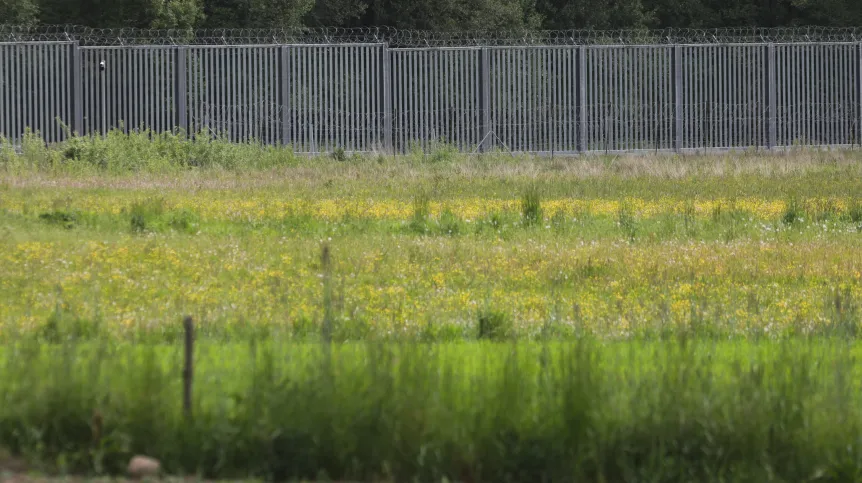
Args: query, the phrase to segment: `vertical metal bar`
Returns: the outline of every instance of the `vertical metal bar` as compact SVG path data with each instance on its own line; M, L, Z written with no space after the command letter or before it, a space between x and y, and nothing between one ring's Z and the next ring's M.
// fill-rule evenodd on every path
M673 62L674 68L674 81L673 85L674 93L674 148L678 153L682 148L682 134L683 126L682 109L683 105L682 101L683 97L683 76L682 53L682 45L674 45L674 58Z
M856 123L856 140L858 145L862 146L862 41L856 47L856 55L855 84L856 96L855 103L856 111L855 115Z
M383 148L385 153L393 153L392 134L392 90L391 67L391 53L387 44L382 45L382 76L383 112Z
M578 87L576 106L576 120L575 120L577 131L577 148L580 153L585 153L587 150L587 122L586 95L587 91L586 74L586 58L587 48L579 45L577 53L577 65L576 71Z
M767 109L768 125L767 148L774 149L776 145L777 135L776 113L777 113L776 105L777 99L776 73L775 50L775 44L769 43L766 48L767 58L766 66L767 76Z
M82 58L79 43L75 42L71 44L70 54L71 76L71 100L72 124L71 122L72 131L77 135L85 135L85 129L83 123L83 89Z
M176 129L174 129L175 132L187 130L187 91L186 87L187 83L187 51L185 46L178 46L175 51L175 61L173 66L175 86L174 91L174 104Z
M290 144L290 130L289 126L290 122L290 100L289 96L290 90L289 86L290 80L289 57L289 51L290 47L286 45L281 45L280 50L279 77L278 75L280 104L281 108L281 131L280 138L282 146L286 146Z
M479 148L481 152L487 151L487 148L490 144L489 140L484 138L489 134L490 126L490 53L488 48L483 48L478 52L480 53L479 80L479 112L480 116L479 137Z

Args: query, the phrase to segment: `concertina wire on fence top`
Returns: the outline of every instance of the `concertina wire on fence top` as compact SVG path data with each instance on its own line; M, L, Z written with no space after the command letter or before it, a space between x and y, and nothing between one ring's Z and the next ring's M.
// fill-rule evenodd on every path
M733 43L801 43L824 42L862 42L862 27L815 27L755 28L751 27L704 29L681 28L602 30L581 29L571 30L548 30L506 29L454 31L406 30L384 27L342 28L330 27L323 28L301 27L258 29L198 29L194 30L121 28L95 28L73 25L56 25L24 26L0 24L0 42L44 42L71 41L83 46L165 45L271 45L304 44L384 43L394 48L509 46L622 45L716 44Z

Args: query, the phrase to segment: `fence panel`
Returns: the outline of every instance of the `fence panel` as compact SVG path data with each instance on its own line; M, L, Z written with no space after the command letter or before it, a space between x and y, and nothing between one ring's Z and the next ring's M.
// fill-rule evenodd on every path
M858 45L846 44L787 45L776 45L777 83L777 129L779 146L809 145L820 146L854 145L859 143L858 134L860 101L857 86L859 68Z
M51 42L49 43L0 43L0 136L6 137L14 143L19 142L26 129L37 132L49 143L62 141L66 135L62 125L72 128L73 109L72 54L75 45L70 42Z
M673 148L674 102L672 58L674 48L663 46L633 46L629 47L590 47L586 49L586 71L583 77L586 86L586 119L580 120L586 124L586 151L616 151L667 150Z
M404 48L390 49L384 43L299 45L141 46L79 47L72 42L0 42L0 134L18 143L26 128L38 131L49 143L64 140L63 123L83 134L103 134L113 128L170 131L178 128L240 142L292 145L297 152L396 150L403 153L415 147L429 153L442 141L464 152L493 148L515 152L548 153L659 151L802 146L850 146L862 144L862 44L854 42L655 45L589 45Z
M442 48L438 49L391 49L393 131L393 144L396 152L406 152L415 146L425 151L432 149L435 143L444 143L456 146L461 151L471 151L477 148L480 141L479 73L481 48Z
M280 74L280 46L240 46L218 47L196 46L186 49L186 66L189 131L194 135L203 134L236 142L254 142L270 144L281 143L281 114L283 102L279 88Z
M289 78L280 82L289 82L289 109L287 117L289 141L297 152L324 152L339 148L349 151L383 150L383 84L382 79L384 46L380 44L354 44L350 45L290 46L287 57Z
M175 82L175 60L177 47L81 47L81 71L83 79L83 134L104 134L113 129L120 129L124 132L141 129L149 129L155 132L173 131L177 126L174 110Z
M688 149L742 149L767 146L768 98L767 46L760 44L742 44L738 45L711 45L685 46L681 49L683 72L682 87L682 147Z

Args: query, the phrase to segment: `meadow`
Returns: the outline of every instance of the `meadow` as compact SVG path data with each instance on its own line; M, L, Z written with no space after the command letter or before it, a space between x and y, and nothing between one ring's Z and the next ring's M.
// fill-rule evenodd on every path
M0 446L49 471L116 474L132 453L156 455L172 473L224 477L351 479L385 481L855 481L862 478L862 460L856 339L862 312L862 156L857 151L807 151L547 158L494 153L466 156L442 145L429 153L300 156L284 148L184 140L178 136L112 133L105 139L77 138L50 148L32 135L19 151L0 141L0 343ZM181 405L182 323L184 315L194 318L197 337L194 419L184 418Z

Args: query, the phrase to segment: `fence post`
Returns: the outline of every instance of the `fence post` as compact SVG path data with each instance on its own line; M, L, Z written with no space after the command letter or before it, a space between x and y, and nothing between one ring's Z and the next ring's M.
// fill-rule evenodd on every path
M674 133L673 135L675 151L680 152L683 144L682 140L683 124L683 94L682 90L683 84L682 46L678 45L674 45L673 50L673 62L674 76L673 88L674 98Z
M178 46L175 51L174 74L174 103L176 130L182 129L184 131L188 130L187 117L187 51L185 46Z
M771 150L775 148L777 141L777 108L776 101L777 97L776 74L775 46L772 42L766 46L767 52L766 58L767 78L767 149Z
M586 108L586 57L587 47L582 45L578 47L577 60L577 80L578 84L577 99L577 109L576 113L577 117L578 141L578 151L583 154L587 151L587 131Z
M383 148L387 154L393 154L392 129L392 90L391 67L391 55L388 44L383 44L382 51L382 83L383 119Z
M282 45L280 49L279 78L279 91L281 106L281 126L280 141L283 146L289 145L291 141L290 136L290 77L289 46Z
M71 44L70 60L71 70L70 74L71 80L71 112L72 116L71 123L71 128L73 135L84 136L83 113L83 86L82 63L82 58L79 43L76 41Z
M479 108L480 112L479 133L479 151L483 152L487 151L488 137L491 125L490 118L490 54L489 49L484 47L480 49L479 76Z
M856 79L857 97L857 140L859 145L862 146L862 42L860 42L857 47L857 75Z
M185 417L190 420L192 416L192 394L193 372L194 338L193 329L193 322L191 316L186 316L183 322L185 335L184 342L185 363L183 373L183 406Z

